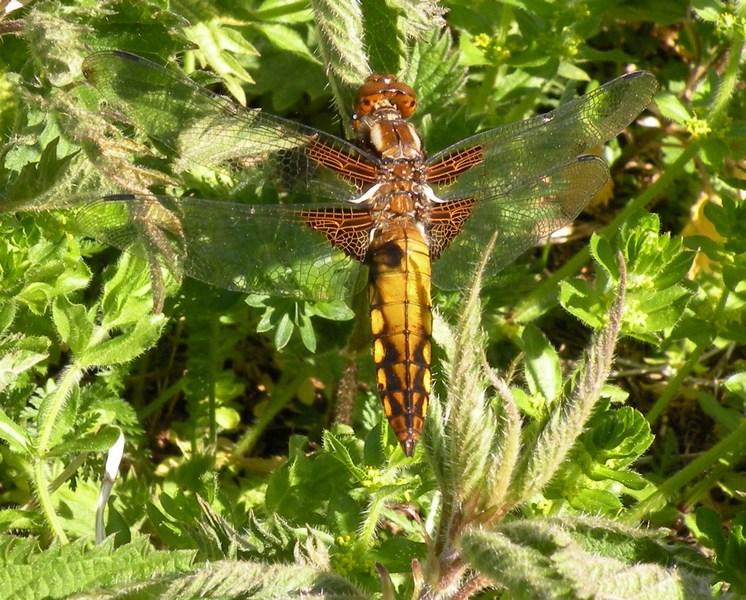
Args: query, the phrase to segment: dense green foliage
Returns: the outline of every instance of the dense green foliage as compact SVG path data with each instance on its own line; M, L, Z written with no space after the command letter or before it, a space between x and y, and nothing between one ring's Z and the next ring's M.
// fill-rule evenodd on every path
M746 3L709 0L530 2L315 1L216 2L29 2L0 19L0 561L0 598L114 597L399 598L697 598L746 595L743 456L746 451L746 205L743 200L746 147L746 96L741 82ZM633 67L653 71L661 86L655 105L604 151L614 179L614 194L593 202L565 242L532 252L488 282L477 271L470 291L436 294L436 387L423 442L412 459L404 457L383 415L373 383L365 302L304 302L220 291L80 235L74 208L102 194L143 190L221 199L231 191L200 169L177 173L163 149L105 108L80 73L85 56L106 49L127 50L184 71L199 83L244 103L336 133L349 122L352 92L371 70L397 73L420 93L417 124L431 153L475 132L534 115ZM111 498L103 464L121 434L126 444ZM97 497L102 491L108 506L97 535Z

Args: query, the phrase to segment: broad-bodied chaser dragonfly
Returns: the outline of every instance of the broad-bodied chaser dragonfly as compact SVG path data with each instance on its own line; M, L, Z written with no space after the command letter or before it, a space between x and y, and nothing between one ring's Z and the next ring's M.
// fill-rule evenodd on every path
M426 159L420 134L408 120L416 109L415 91L390 75L371 75L357 93L353 123L357 145L320 131L258 110L244 109L202 88L189 79L127 52L100 52L87 57L82 68L86 79L136 126L175 155L177 171L201 165L227 178L253 201L247 204L139 194L114 195L84 208L78 216L84 232L125 250L140 243L167 256L166 264L176 263L184 273L213 285L232 290L315 300L345 299L356 291L361 269L366 266L376 382L385 413L406 455L411 455L421 434L431 391L431 281L446 289L464 288L486 245L496 239L485 273L491 276L542 238L571 222L610 178L606 162L585 152L618 134L649 104L658 86L653 75L642 71L626 74L546 114L476 134Z

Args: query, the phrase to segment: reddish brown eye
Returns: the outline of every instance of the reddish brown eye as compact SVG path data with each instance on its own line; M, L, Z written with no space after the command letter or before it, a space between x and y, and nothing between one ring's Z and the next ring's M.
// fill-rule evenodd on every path
M385 75L374 74L367 77L365 84L357 91L355 109L361 116L376 110L380 102L384 102L394 106L401 114L402 118L408 118L414 113L416 104L414 91L407 85L400 82L393 76L389 74Z

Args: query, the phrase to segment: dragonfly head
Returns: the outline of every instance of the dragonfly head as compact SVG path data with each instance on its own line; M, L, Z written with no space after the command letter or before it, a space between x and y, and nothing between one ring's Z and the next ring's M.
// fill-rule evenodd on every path
M395 110L400 118L410 118L415 111L417 103L416 94L412 88L400 82L392 75L371 74L357 92L355 103L355 119L359 119L377 111L386 110Z

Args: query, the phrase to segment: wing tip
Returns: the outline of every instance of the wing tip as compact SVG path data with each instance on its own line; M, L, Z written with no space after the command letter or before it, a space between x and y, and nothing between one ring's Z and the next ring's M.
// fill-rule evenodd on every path
M114 50L106 54L109 54L116 57L135 62L140 62L146 60L135 54L131 53L127 51L118 50Z
M649 97L648 103L652 99L659 87L657 79L650 71L644 70L636 70L620 76L624 79L631 82L632 81L640 80L645 85L640 87L641 91L644 89L646 97Z

